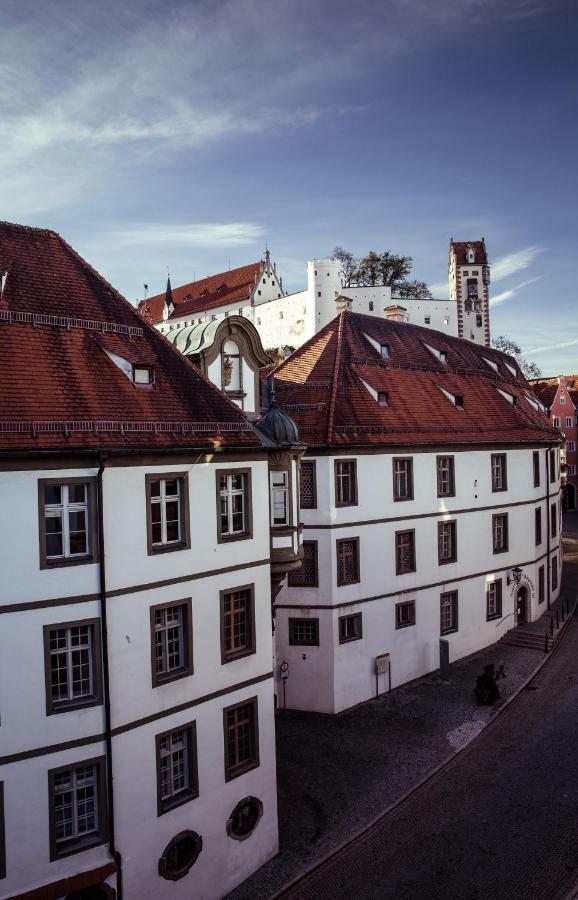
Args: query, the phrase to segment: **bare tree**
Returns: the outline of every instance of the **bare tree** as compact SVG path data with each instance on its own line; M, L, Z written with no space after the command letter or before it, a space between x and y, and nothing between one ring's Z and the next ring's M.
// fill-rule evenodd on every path
M341 246L336 246L331 255L331 258L337 260L341 263L341 267L343 286L351 287L353 275L357 266L357 261L351 252L344 250Z
M492 347L508 354L514 358L524 375L528 379L539 378L542 374L540 369L534 362L525 360L522 355L522 349L514 340L506 336L502 335L492 340Z

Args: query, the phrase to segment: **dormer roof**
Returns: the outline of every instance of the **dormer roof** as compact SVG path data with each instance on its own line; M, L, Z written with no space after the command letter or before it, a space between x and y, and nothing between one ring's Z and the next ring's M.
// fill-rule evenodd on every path
M488 265L487 254L484 239L477 241L473 241L459 242L451 240L450 245L450 253L455 253L456 262L458 266L471 265L467 258L467 252L468 248L473 248L475 255L475 265Z

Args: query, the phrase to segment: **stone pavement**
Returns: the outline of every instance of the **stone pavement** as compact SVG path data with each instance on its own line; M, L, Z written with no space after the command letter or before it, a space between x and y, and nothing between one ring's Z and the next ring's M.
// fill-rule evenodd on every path
M228 896L230 900L259 900L270 896L290 880L305 871L390 806L488 723L497 710L476 706L472 693L476 677L487 663L503 664L508 678L500 683L504 700L516 690L545 656L541 650L496 644L451 666L451 683L443 684L435 673L335 717L286 711L277 714L277 738L279 797L280 853ZM578 556L565 565L562 596L573 601L576 595ZM567 528L578 535L578 516L568 516ZM367 896L357 883L350 895ZM578 549L574 535L568 539ZM380 892L370 896L391 896Z

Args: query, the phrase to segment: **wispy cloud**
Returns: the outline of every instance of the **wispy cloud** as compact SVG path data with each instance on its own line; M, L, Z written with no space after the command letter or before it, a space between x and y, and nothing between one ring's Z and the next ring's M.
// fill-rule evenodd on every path
M517 295L523 289L541 279L541 276L537 276L526 280L513 287L498 294L490 298L490 306L494 306L502 303Z
M545 248L534 246L530 246L514 253L512 253L497 259L491 266L492 282L498 282L529 267L537 256L544 251ZM500 302L495 299L494 302Z
M253 223L237 222L235 223L205 223L182 225L145 224L113 232L111 237L114 244L135 245L169 245L173 247L222 247L246 245L256 243L265 235L265 227Z
M578 345L578 338L565 341L563 341L548 345L545 345L526 351L524 355L529 356L561 349Z

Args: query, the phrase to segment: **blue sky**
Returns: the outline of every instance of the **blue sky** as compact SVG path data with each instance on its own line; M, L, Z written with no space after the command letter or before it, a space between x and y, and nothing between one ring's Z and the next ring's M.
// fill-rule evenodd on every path
M168 266L175 285L257 259L267 241L288 290L304 287L306 259L326 255L338 243L358 254L386 248L413 256L415 277L428 281L440 297L446 289L448 240L485 238L493 268L492 332L513 336L546 374L578 371L577 213L578 209L578 4L573 0L331 0L212 0L193 2L49 0L3 0L0 12L0 218L56 229L131 300L141 296L144 281L153 294L163 289Z

